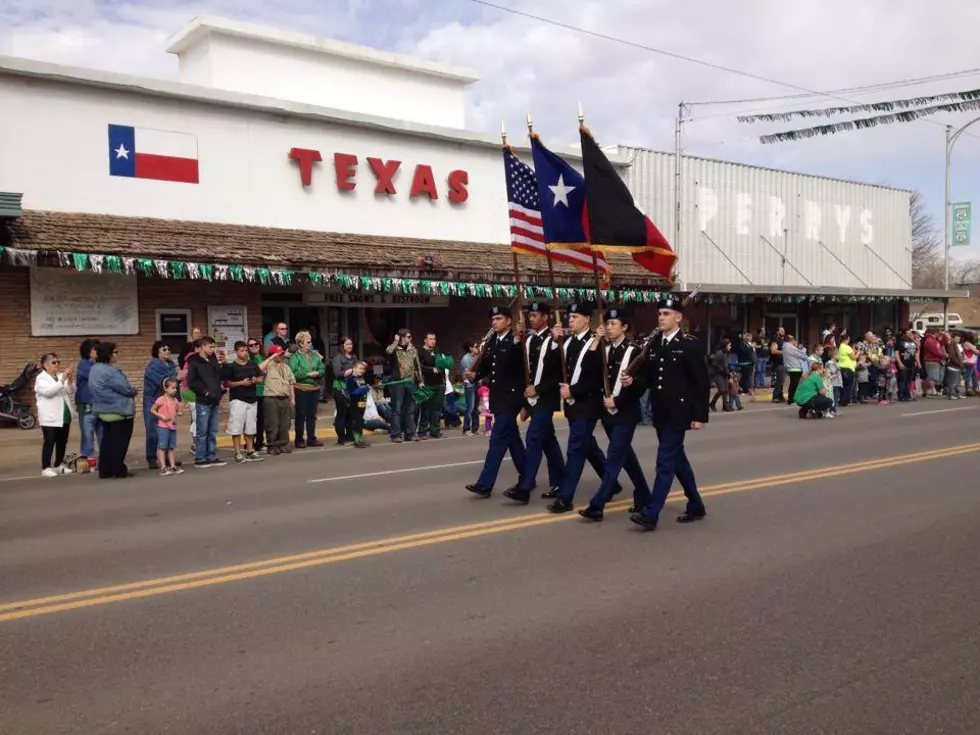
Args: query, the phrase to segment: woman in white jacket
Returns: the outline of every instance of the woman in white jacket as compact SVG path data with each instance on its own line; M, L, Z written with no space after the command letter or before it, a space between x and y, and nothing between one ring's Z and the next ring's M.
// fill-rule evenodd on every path
M60 361L55 353L47 353L42 359L42 370L36 378L34 389L36 394L38 417L43 432L42 461L42 477L52 477L62 474L71 474L72 470L64 465L64 461L71 423L74 411L70 397L75 391L71 367L67 368L64 373L59 373ZM52 453L54 453L54 462L52 466Z

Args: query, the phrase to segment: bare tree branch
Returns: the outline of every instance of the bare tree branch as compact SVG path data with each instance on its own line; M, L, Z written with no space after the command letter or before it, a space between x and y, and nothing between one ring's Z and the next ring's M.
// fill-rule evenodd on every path
M943 284L942 240L934 217L927 212L923 195L918 191L912 191L910 202L913 286L920 288L941 288Z

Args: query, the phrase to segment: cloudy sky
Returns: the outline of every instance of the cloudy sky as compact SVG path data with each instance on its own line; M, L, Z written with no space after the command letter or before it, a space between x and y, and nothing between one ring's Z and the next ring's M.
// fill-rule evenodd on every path
M678 101L701 102L799 94L796 89L702 66L509 13L467 0L107 0L0 0L0 53L175 79L176 58L163 52L166 38L197 13L208 13L309 32L475 68L483 78L470 92L468 126L496 132L503 118L511 130L520 130L526 109L532 109L538 130L552 142L575 140L575 106L582 101L590 126L602 143L623 143L671 151ZM979 69L939 81L868 93L728 105L695 105L683 139L686 153L921 190L931 211L941 220L943 192L943 125L962 125L980 113L938 114L927 120L771 146L759 145L756 135L808 125L808 121L751 126L735 123L734 114L861 103L980 88L980 56L975 53L980 4L971 0L828 0L807 4L760 0L725 3L714 0L577 0L492 0L496 4L641 45L656 48L815 91L837 90ZM980 186L980 126L958 143L953 168L953 201L973 200ZM980 246L959 249L959 256L980 256Z

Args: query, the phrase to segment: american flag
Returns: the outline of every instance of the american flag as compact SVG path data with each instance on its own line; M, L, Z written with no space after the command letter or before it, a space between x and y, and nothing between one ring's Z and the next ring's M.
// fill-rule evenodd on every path
M538 190L533 169L522 161L509 149L504 148L504 157L510 221L511 247L512 251L522 254L546 257L548 251L542 223ZM566 263L588 271L593 271L593 258L591 249L587 247L577 248L551 249L551 253L553 261ZM597 256L599 270L608 275L610 267L602 254L598 252Z

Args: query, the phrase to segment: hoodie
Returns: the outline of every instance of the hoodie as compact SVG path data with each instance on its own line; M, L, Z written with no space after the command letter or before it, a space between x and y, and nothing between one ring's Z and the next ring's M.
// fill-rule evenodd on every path
M188 377L187 375L188 388L194 393L197 403L204 405L219 405L223 393L221 383L220 368L217 358L213 355L207 359L199 354L192 354L187 359Z

